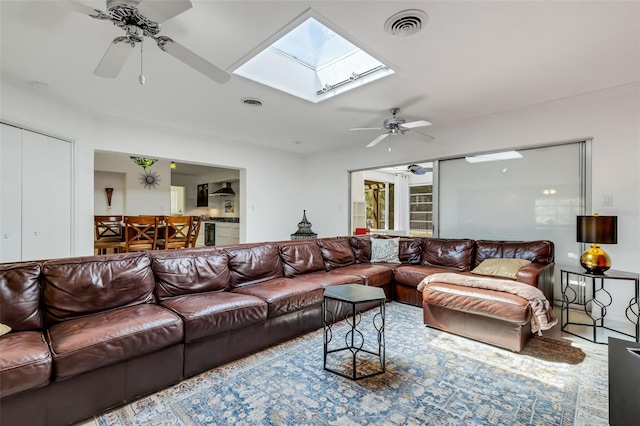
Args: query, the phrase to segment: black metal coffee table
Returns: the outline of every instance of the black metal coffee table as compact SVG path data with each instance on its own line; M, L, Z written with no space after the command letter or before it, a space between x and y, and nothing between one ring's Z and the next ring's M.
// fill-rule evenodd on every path
M383 373L385 372L385 343L384 339L385 319L385 306L386 296L383 289L357 284L347 284L327 287L324 292L324 299L322 316L324 335L324 369L331 372L353 380L357 380ZM331 311L328 306L327 300L332 300L350 304L350 309L347 313L346 319L349 329L345 335L345 347L329 348L333 335L332 327L336 322L336 313ZM361 324L361 312L357 309L357 305L367 302L378 302L379 310L374 316L372 321L377 337L377 350L369 350L364 347L364 334L360 331L365 324ZM327 366L328 355L343 351L351 351L351 375ZM358 353L370 354L377 356L380 368L375 371L358 375Z

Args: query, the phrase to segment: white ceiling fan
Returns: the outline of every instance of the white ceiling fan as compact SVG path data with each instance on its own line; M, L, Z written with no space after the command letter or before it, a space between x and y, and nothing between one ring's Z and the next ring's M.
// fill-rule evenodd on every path
M376 145L385 138L389 136L402 135L409 131L417 138L429 143L435 139L433 136L425 134L414 129L431 125L429 121L422 120L406 123L406 119L396 116L400 108L396 107L390 109L392 116L384 120L383 127L377 128L353 128L349 130L386 130L386 132L380 135L368 144L367 148L372 147Z
M420 165L414 164L407 166L407 171L412 174L417 175L424 175L429 172L433 172L433 167L425 167Z
M218 83L226 83L230 78L230 74L168 37L158 35L161 30L160 24L180 14L193 7L192 1L188 0L145 1L141 0L106 0L106 11L99 10L73 0L68 0L63 3L69 9L100 20L108 20L125 31L125 35L117 37L113 40L94 72L97 76L113 78L118 75L130 53L137 43L141 43L141 50L144 37L153 38L160 49L174 57ZM140 83L144 85L144 77L141 72Z

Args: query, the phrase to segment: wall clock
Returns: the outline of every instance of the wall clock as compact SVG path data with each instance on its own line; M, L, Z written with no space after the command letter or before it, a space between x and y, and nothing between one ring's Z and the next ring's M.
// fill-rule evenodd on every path
M158 186L160 181L159 176L155 171L145 170L145 172L141 174L140 180L142 185L146 188L152 189Z

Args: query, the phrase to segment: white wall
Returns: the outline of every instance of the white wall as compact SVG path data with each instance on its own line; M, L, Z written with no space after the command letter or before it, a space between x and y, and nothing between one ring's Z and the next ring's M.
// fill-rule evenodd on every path
M240 215L243 219L240 224L240 241L250 242L285 239L296 230L304 207L304 198L296 196L304 192L304 171L302 157L298 155L271 149L213 138L174 129L153 127L140 123L104 117L95 120L95 148L117 152L131 152L133 146L137 150L136 154L153 155L158 158L172 159L173 161L227 167L240 169L240 184L238 202ZM180 141L180 151L176 150L176 141ZM248 193L250 198L246 199Z
M591 198L594 205L587 207L587 212L618 216L618 245L606 245L606 250L611 256L614 269L640 273L640 85L635 84L585 95L487 116L467 121L432 127L429 132L437 138L429 144L415 142L405 139L395 145L390 153L384 146L380 149L366 149L360 146L346 150L319 154L308 158L308 170L323 170L322 176L310 183L308 190L315 195L308 210L318 217L332 219L314 222L314 230L320 235L341 235L348 232L348 214L342 214L348 204L348 187L347 170L355 170L387 165L403 164L463 156L469 154L545 145L565 141L592 138L592 175ZM634 292L628 281L625 285L615 285L616 302L608 309L619 318ZM613 207L602 207L602 201L604 195L613 195ZM541 176L546 171L541 167ZM580 253L570 254L579 257Z
M125 175L122 173L106 172L96 171L94 174L94 215L118 215L120 216L125 214L124 207L124 195L126 192ZM111 203L109 208L105 188L113 188Z
M170 162L165 160L159 160L146 170L158 176L158 185L154 187L148 187L141 183L141 179L145 171L142 167L137 165L127 156L102 152L96 152L94 159L94 169L98 172L113 172L121 175L124 180L124 187L120 189L123 198L122 215L170 215L170 187L171 183L170 168ZM101 189L96 186L95 193ZM114 187L114 195L118 193Z
M285 239L296 230L304 208L315 232L321 237L349 234L349 171L398 164L407 164L480 152L534 146L589 137L593 138L593 174L592 197L595 203L593 212L619 215L619 243L608 247L616 269L638 271L640 256L640 88L637 84L451 124L434 126L429 130L437 139L429 144L405 138L395 141L391 153L384 147L366 149L360 145L322 153L304 158L298 155L214 138L168 128L157 128L136 122L88 115L59 99L49 99L36 94L30 86L2 82L2 119L74 141L74 222L78 231L75 236L73 254L92 254L92 218L94 206L94 150L147 155L178 161L229 167L240 169L240 192L241 240L247 242ZM601 208L602 196L613 195L613 207Z
M303 209L307 208L304 164L300 155L232 141L218 139L175 129L154 127L131 121L89 115L69 104L63 99L49 99L45 93L38 92L26 83L3 80L2 85L0 119L12 123L73 141L73 221L75 230L72 252L76 256L93 254L94 176L94 151L116 152L141 156L151 156L174 161L236 168L241 169L239 211L242 218L240 233L241 241L251 242L288 239L290 234L296 231ZM139 204L131 208L142 213L145 207ZM166 212L169 212L170 195L167 191Z
M310 177L309 192L314 194L307 211L330 220L314 223L314 230L320 235L340 235L348 232L348 214L342 214L348 205L348 171L390 165L457 157L481 152L538 146L576 139L593 138L593 182L591 195L594 202L593 210L601 214L618 214L619 237L617 245L608 246L615 269L639 271L640 259L640 117L640 85L636 84L595 93L451 124L432 127L429 132L437 137L432 143L415 142L407 138L397 141L389 153L385 146L380 149L366 149L359 145L339 151L325 152L307 158L307 169L324 171L316 178ZM602 197L608 194L614 194L614 205L609 208L602 208Z

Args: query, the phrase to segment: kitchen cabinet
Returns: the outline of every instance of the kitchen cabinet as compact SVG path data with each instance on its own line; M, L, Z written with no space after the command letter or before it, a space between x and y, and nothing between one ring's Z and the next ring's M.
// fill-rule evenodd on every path
M0 151L0 262L22 261L71 256L71 144L65 141L5 124L1 124Z
M216 224L215 245L224 245L239 244L239 223L232 223L218 222Z

